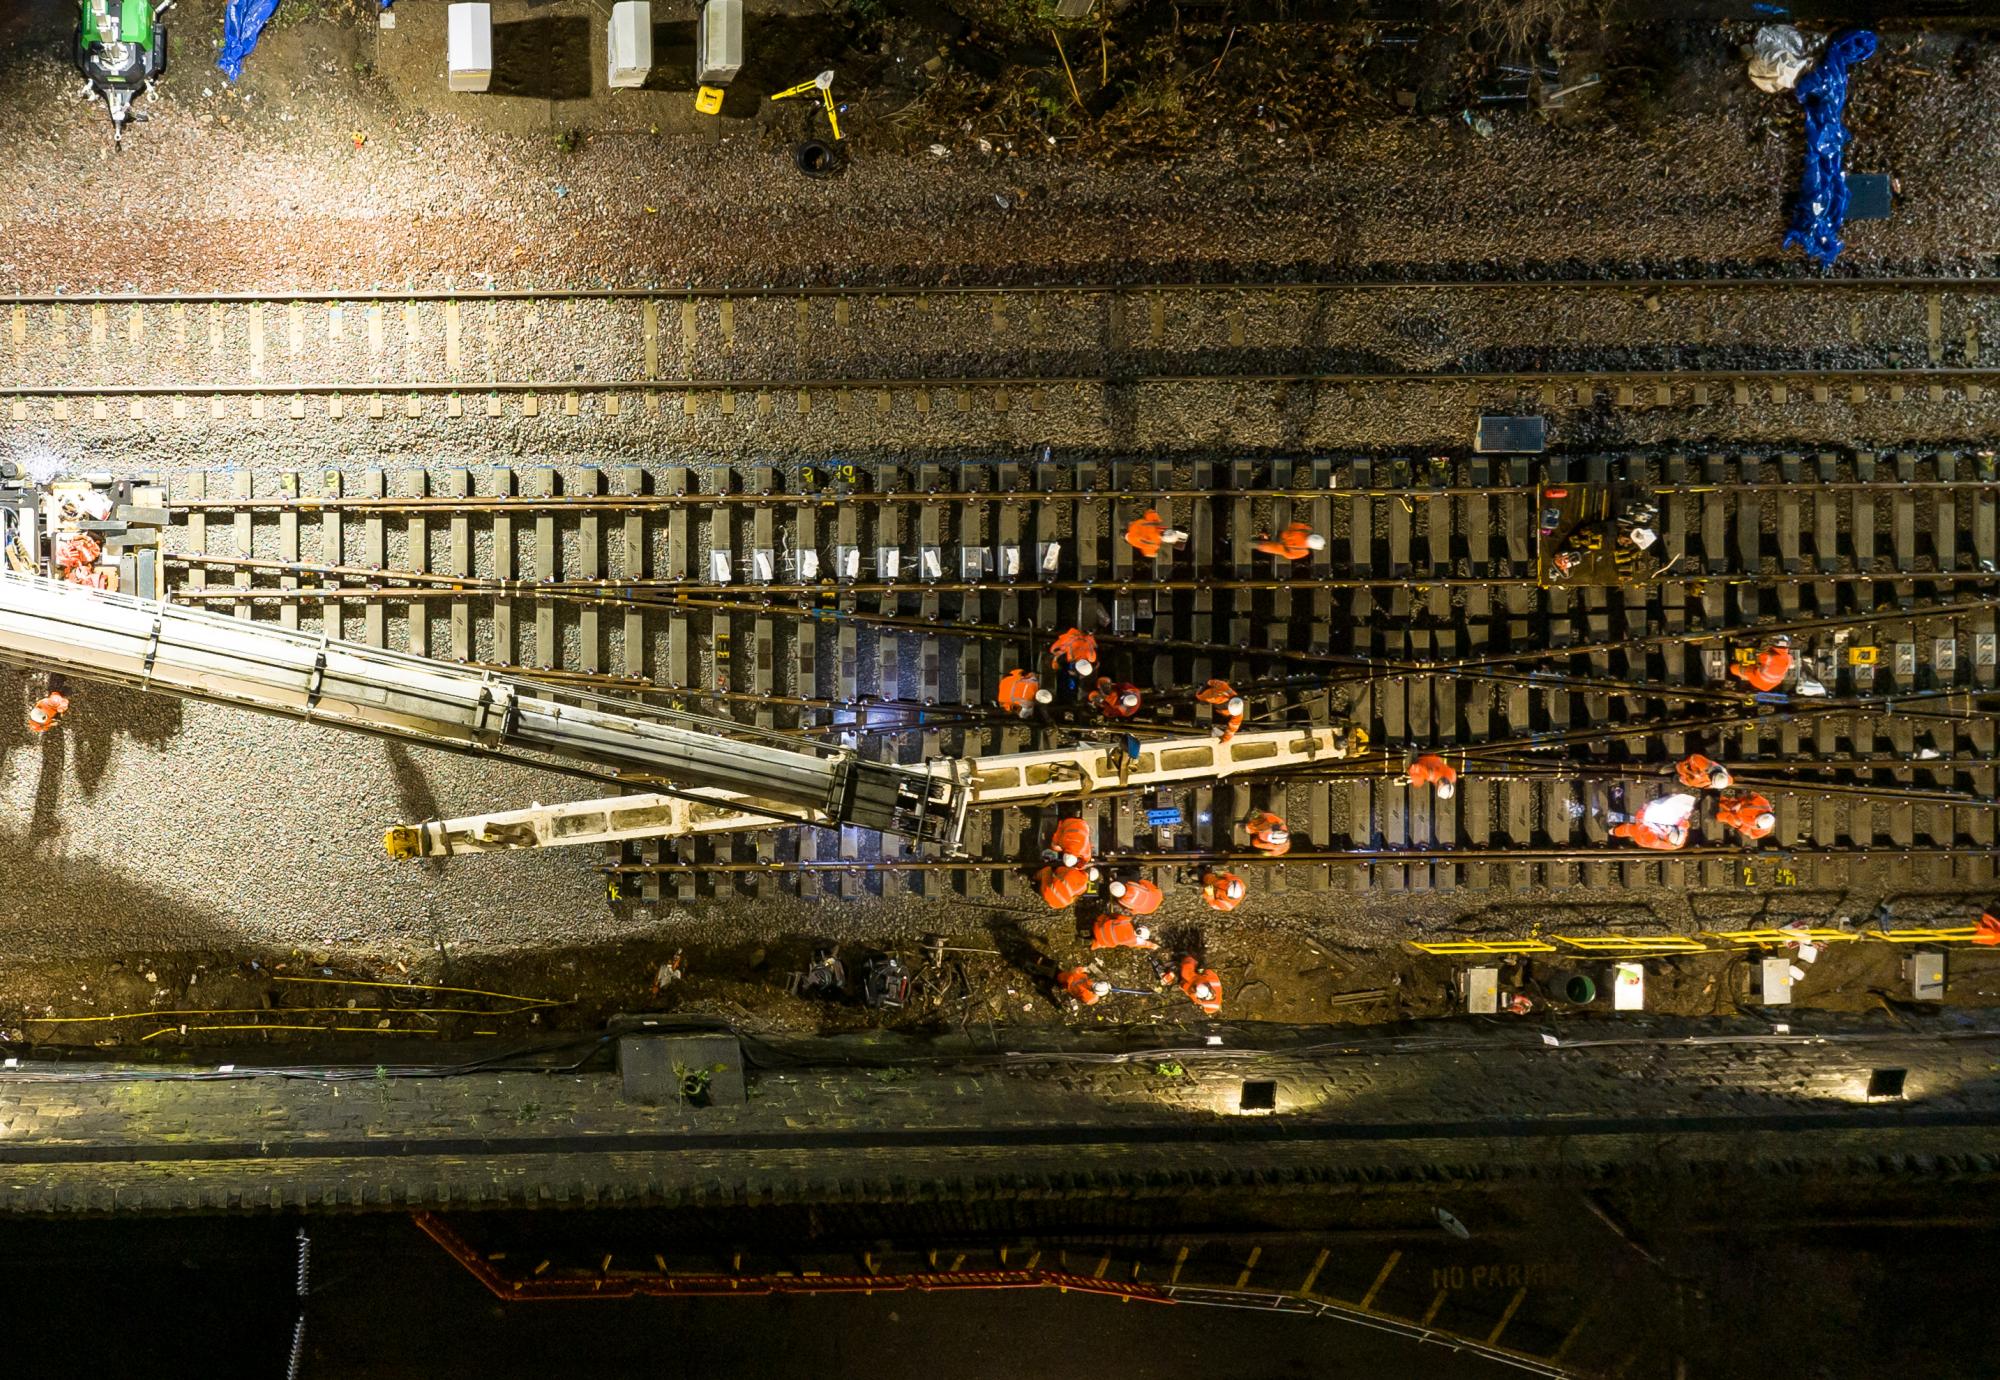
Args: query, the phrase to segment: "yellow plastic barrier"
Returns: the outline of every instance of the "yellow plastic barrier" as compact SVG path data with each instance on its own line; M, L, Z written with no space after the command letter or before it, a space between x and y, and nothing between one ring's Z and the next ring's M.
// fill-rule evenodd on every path
M1475 956L1557 952L1555 946L1538 940L1528 939L1487 942L1475 941L1410 942L1413 948L1435 956Z
M1952 928L1920 928L1867 931L1865 937L1885 942L1904 944L1929 943L1951 943L1970 942L1978 932L1975 926Z
M1620 936L1579 936L1557 935L1555 939L1561 944L1587 953L1600 954L1658 954L1707 952L1709 948L1696 938L1669 935L1644 937Z
M1818 928L1795 930L1766 928L1737 931L1701 932L1700 938L1731 947L1775 946L1804 941L1820 945L1843 942L1855 942L1864 938L1863 934L1849 930Z

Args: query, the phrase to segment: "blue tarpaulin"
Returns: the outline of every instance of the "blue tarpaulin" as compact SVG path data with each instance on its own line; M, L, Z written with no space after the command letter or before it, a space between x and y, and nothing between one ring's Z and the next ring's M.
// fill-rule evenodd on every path
M229 80L234 81L241 77L243 61L255 47L262 30L278 7L279 0L228 0L224 20L224 33L221 51L216 64Z
M1798 80L1795 95L1805 110L1806 156L1800 191L1785 245L1799 247L1823 265L1831 265L1845 247L1838 233L1845 220L1849 194L1842 159L1850 134L1843 121L1849 67L1870 57L1878 46L1875 33L1858 29L1835 36L1818 65Z

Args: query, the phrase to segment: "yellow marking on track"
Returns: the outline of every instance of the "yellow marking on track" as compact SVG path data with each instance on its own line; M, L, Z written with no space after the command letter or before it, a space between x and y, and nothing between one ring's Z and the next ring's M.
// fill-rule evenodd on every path
M1358 1306L1364 1311L1370 1310L1374 1302L1400 1260L1402 1253L1398 1250L1391 1252L1375 1280Z
M1498 1345L1501 1337L1525 1298L1528 1291L1522 1286L1513 1296L1503 1314L1486 1339L1487 1345Z
M1322 1249L1296 1292L1301 1296L1311 1295L1313 1287L1330 1257L1330 1249Z

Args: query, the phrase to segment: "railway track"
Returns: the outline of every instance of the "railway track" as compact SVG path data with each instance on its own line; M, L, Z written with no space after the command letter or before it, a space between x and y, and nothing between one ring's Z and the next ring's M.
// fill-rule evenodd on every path
M1549 406L1583 402L1604 387L1628 402L1683 406L1790 396L1961 396L1977 402L2000 378L1981 358L1993 325L1995 283L1964 278L1666 278L1607 280L865 286L570 291L493 291L195 296L16 297L0 304L0 394L20 420L34 407L171 401L176 415L240 404L301 415L308 395L337 415L356 402L374 417L442 401L456 415L615 412L622 406L697 408L703 395L755 396L755 406L855 406L911 394L927 406L1004 408L1047 390L1201 386L1347 389L1409 384L1545 390ZM1803 352L1797 341L1838 342Z
M1285 813L1299 842L1285 864L1256 869L1259 887L1739 886L1749 879L1833 889L1865 877L1933 877L1941 857L1968 888L1993 878L1994 726L2000 486L1991 454L1973 451L1551 457L1540 464L1548 483L1626 483L1661 502L1665 576L1643 587L1541 589L1533 578L1535 487L1527 461L1016 462L725 471L678 466L281 475L265 489L245 470L175 478L167 576L174 598L595 689L722 706L763 727L832 734L881 759L1027 750L1042 732L988 708L997 679L1071 624L1099 626L1110 672L1160 690L1141 725L1183 731L1202 720L1187 691L1212 674L1253 691L1253 717L1342 715L1365 723L1393 758L1352 770L1087 801L1105 847L1139 859L1237 856L1231 825L1257 806ZM806 830L633 846L609 864L644 898L778 887L815 894L1017 895L1047 822L1015 810L974 818L965 865L927 864L871 837ZM1698 746L1777 782L1781 842L1747 858L1712 827L1689 853L1662 861L1613 849L1601 818L1614 785L1636 794L1659 784L1659 764ZM1791 630L1826 699L1759 706L1723 670L1731 642ZM1395 784L1403 747L1437 747L1465 758L1465 785L1449 806ZM1257 535L1297 516L1332 536L1328 549L1282 573L1251 549ZM1178 560L1140 560L1119 534L1150 504L1191 535Z

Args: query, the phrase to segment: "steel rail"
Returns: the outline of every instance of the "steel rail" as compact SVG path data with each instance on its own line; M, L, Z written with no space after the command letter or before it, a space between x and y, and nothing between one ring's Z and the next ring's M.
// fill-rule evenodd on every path
M1171 293L1205 295L1253 294L1310 295L1325 293L1459 290L1510 293L1553 291L1601 292L1746 290L1828 292L1950 291L1983 294L2000 290L2000 279L1892 274L1877 277L1700 275L1655 277L1443 279L1348 278L1300 280L1026 283L664 285L562 289L476 287L200 293L114 292L66 294L0 294L0 306L180 305L235 304L549 301L835 299L1066 295L1132 297Z
M1888 859L1942 857L2000 857L2000 846L1904 845L1820 847L1693 844L1671 852L1623 847L1574 845L1471 849L1424 848L1294 851L1277 860L1256 852L1213 851L1163 852L1100 852L1097 859L1105 865L1188 866L1203 864L1273 868L1290 864L1355 865L1445 863L1566 862L1654 863L1690 859L1748 859L1783 863L1834 858ZM874 860L789 860L603 864L598 870L616 875L830 873L861 873L890 871L1013 872L1030 870L1041 862L1038 854L1032 861L1004 860L885 858Z
M1143 371L1011 376L847 376L731 379L674 377L456 381L410 380L397 382L269 381L246 384L0 384L0 397L95 398L452 395L722 392L989 391L1224 385L1235 387L1361 387L1399 385L1492 387L1604 385L1618 383L1665 385L1728 382L1793 384L1807 381L1915 385L1971 384L2000 387L2000 367L1956 366L1807 366L1784 368L1648 369L1242 373L1156 373Z
M169 511L208 512L506 513L533 516L559 516L570 513L667 511L685 507L891 505L1136 501L1162 499L1235 501L1263 499L1296 501L1341 498L1374 501L1525 496L1540 492L1542 484L1428 487L1201 489L1163 488L1041 490L881 491L851 487L807 492L683 492L630 495L582 494L553 498L520 495L361 497L288 497L273 495L230 498L175 499L167 505ZM1773 492L1797 493L1804 484L1816 492L2000 490L2000 476L1992 479L1763 482L1759 481L1666 484L1632 480L1634 489L1657 496L1699 496L1718 493Z
M311 589L212 587L185 590L178 596L187 602L225 602L233 598L283 601L382 598L462 598L473 594L513 597L616 593L620 591L686 591L698 594L746 590L781 595L917 596L927 594L983 595L1010 592L1192 592L1210 590L1391 590L1545 588L1535 576L1464 576L1412 575L1403 577L1289 576L1284 578L1155 580L1125 578L975 581L930 580L773 582L720 583L665 577L611 577L593 580L527 580L340 566L245 557L166 553L168 563L271 572L301 578L335 577L408 582L409 587L343 586ZM2000 584L2000 571L1829 572L1809 575L1731 573L1676 575L1625 588L1772 587L1787 585ZM624 599L623 604L645 603L643 599Z

